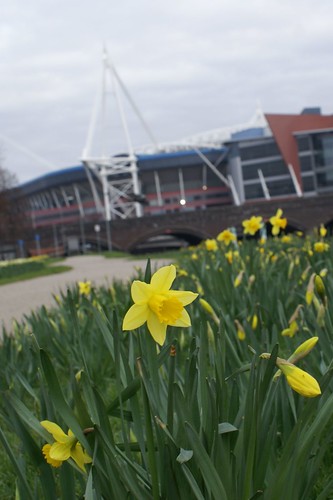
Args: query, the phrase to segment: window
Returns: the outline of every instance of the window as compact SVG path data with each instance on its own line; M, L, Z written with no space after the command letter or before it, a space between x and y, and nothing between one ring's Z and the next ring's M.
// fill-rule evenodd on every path
M308 155L306 156L301 156L299 157L301 170L303 172L312 171L312 156Z
M313 142L315 153L315 161L316 167L320 167L331 166L333 165L333 134L322 134L318 135L313 135Z
M261 184L259 183L255 183L257 184L253 184L244 186L246 200L258 198L262 198L265 196L264 195Z
M276 143L270 140L269 142L258 144L249 145L245 147L240 146L240 156L243 161L265 157L276 156L280 156L280 153L276 144Z
M311 150L310 140L309 142L309 136L304 136L302 137L297 137L297 141L298 147L299 152Z
M327 170L320 172L316 173L316 177L318 188L323 188L331 186L333 186L333 169L327 169Z
M295 188L291 178L290 177L282 180L270 181L266 182L269 192L272 197L277 196L291 195L295 194Z
M264 176L265 177L275 176L280 175L285 175L288 171L284 162L280 160L275 160L264 162L248 165L242 165L243 175L244 180L254 179L258 178L258 169L261 169Z
M303 190L304 192L315 191L314 175L308 175L302 177Z

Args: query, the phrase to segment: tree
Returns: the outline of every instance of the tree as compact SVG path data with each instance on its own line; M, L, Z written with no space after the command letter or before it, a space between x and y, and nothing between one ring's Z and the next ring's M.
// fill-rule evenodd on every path
M0 244L16 244L17 240L23 238L28 228L27 219L25 212L22 206L21 198L16 175L0 165Z

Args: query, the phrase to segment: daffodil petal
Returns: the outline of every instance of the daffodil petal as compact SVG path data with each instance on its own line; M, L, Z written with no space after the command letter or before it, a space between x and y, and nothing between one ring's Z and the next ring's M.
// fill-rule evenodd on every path
M75 462L81 470L85 471L84 463L89 463L92 461L90 457L85 453L84 452L80 443L77 443L75 447L71 450L71 454L70 455L71 457ZM89 461L87 459L88 457Z
M158 344L162 346L165 343L167 325L165 323L161 323L153 312L150 312L150 313L147 320L147 324L149 331L153 338Z
M191 326L191 320L189 315L185 309L184 308L179 319L171 326L182 327L187 327Z
M171 288L172 284L176 277L176 269L174 265L168 265L170 266L165 266L161 268L155 272L151 279L151 286L155 289L160 293L167 291Z
M136 280L132 283L131 290L131 294L132 298L135 303L143 303L148 301L151 295L151 285L141 281Z
M147 318L149 311L147 304L133 304L127 312L124 318L122 328L124 330L132 330L137 328L144 324L147 320Z
M191 303L197 298L199 294L189 291L185 291L169 290L168 295L173 297L177 299L181 302L183 306L185 306Z
M66 443L62 443L56 442L52 444L50 449L49 451L49 455L52 459L60 461L64 461L68 459L70 457L71 453L71 447L73 444L73 440L70 440Z
M55 440L61 443L66 443L68 439L68 437L64 432L59 425L50 421L46 420L43 421L39 423L52 435Z

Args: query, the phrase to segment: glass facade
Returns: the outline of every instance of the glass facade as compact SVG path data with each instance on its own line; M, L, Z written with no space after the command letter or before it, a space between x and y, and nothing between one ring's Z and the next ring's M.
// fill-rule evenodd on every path
M269 137L256 140L243 142L238 144L238 152L241 164L242 180L244 188L244 201L249 200L266 198L260 176L262 175L264 184L266 185L270 198L295 195L295 187L288 168L283 159L274 138Z
M305 193L320 193L332 191L333 185L333 131L321 132L308 132L297 136L297 141L300 163L302 177L303 189Z

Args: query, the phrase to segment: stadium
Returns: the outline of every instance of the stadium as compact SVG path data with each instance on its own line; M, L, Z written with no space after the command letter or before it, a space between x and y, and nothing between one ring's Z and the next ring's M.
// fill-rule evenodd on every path
M206 132L168 144L157 143L132 100L113 65L105 58L105 75L111 76L112 86L119 85L151 138L150 146L139 149L132 146L124 114L122 113L122 124L127 140L127 152L117 154L92 154L92 147L96 118L92 122L82 157L82 164L50 173L23 184L13 192L19 206L23 208L31 226L31 238L21 244L21 253L31 255L37 252L59 254L114 247L110 237L110 225L115 221L140 217L143 226L147 219L164 214L172 218L174 214L222 208L227 211L228 207L262 203L272 200L280 200L282 205L285 200L303 197L316 197L333 191L333 115L322 115L320 108L306 108L298 114L264 114L259 108L249 122ZM142 248L157 245L185 245L196 240L173 241L164 234L142 244ZM122 109L120 100L117 108ZM115 98L120 99L118 91Z

